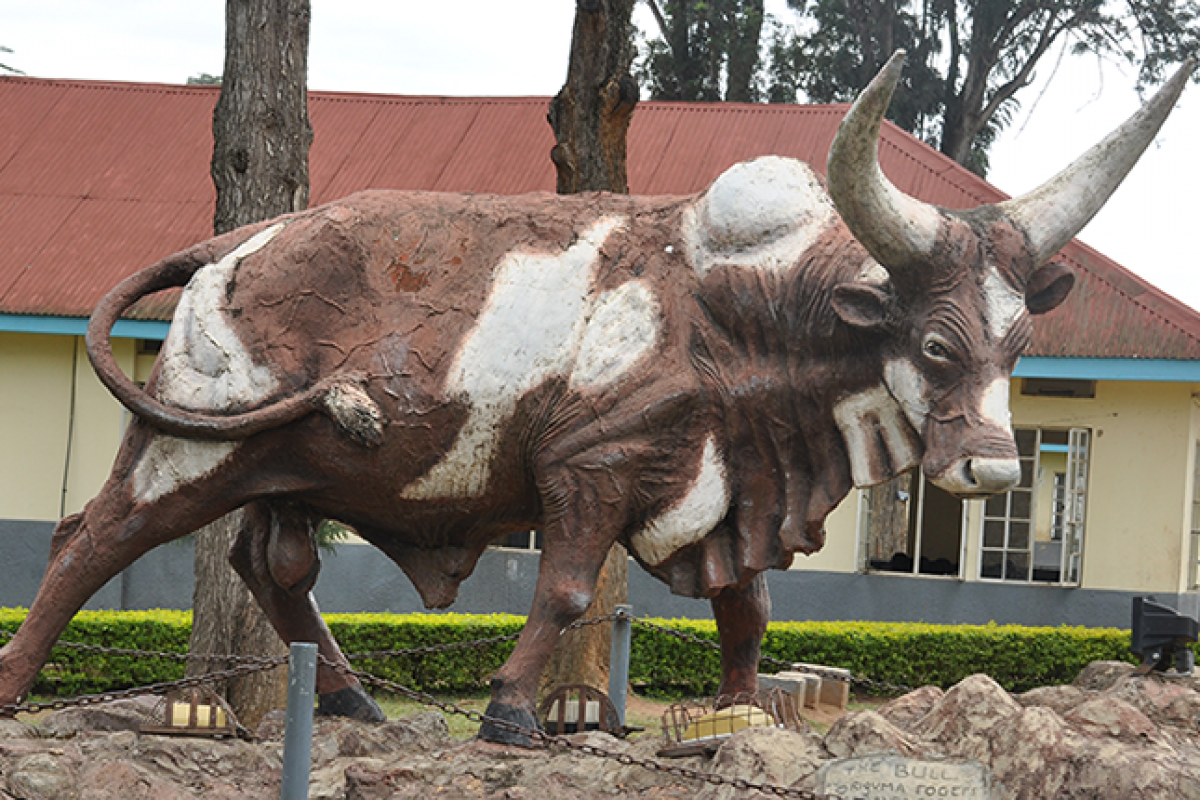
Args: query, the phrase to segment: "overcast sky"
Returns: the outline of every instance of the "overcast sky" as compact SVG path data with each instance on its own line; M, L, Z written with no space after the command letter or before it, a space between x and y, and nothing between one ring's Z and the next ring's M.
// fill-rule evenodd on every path
M437 0L312 0L309 85L310 89L434 95L551 95L558 91L565 77L575 3L570 0ZM200 73L220 74L223 64L224 0L0 0L0 44L15 51L0 54L0 61L36 77L181 83ZM1200 127L1200 87L1192 83L1156 141L1106 207L1080 235L1083 240L1185 302L1200 310L1200 258L1184 233L1200 221L1196 196L1200 181L1200 159L1196 144ZM1022 110L993 151L989 181L1012 195L1038 186L1117 125L1138 107L1130 73L1085 57L1049 58L1039 72L1041 81L1058 71L1047 92L1036 86L1022 94ZM793 18L782 0L767 0L767 8L786 22ZM651 22L640 5L638 17L644 26Z

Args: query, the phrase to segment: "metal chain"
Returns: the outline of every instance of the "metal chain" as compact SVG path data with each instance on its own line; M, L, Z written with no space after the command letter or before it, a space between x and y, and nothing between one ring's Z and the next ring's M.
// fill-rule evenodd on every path
M69 698L61 698L45 702L15 703L0 705L0 717L10 717L18 713L33 713L46 710L56 710L93 705L142 696L164 694L173 689L189 688L236 678L240 676L274 669L288 663L288 656L257 656L244 658L247 663L234 668L181 679L175 681L155 683L146 686Z
M575 741L566 736L548 734L539 729L529 729L507 720L464 708L450 701L446 701L386 679L339 664L319 655L320 663L346 676L353 676L360 681L406 697L425 706L434 707L445 713L455 714L480 724L488 724L494 727L529 739L552 749L567 750L615 761L624 765L634 765L656 772L699 781L718 786L729 786L741 790L752 790L781 797L798 798L802 800L846 800L840 795L820 795L806 790L774 784L755 782L740 778L729 778L713 773L620 752L594 745Z
M840 800L838 795L819 795L805 790L737 778L732 779L716 774L623 753L522 727L512 722L462 708L455 704L319 656L321 663L340 673L409 698L421 704L525 737L551 748L573 751L663 773L716 785L805 800ZM201 660L222 660L242 665L227 670L130 689L36 703L0 705L0 716L11 716L17 713L77 707L148 695L163 694L172 689L192 687L276 668L287 662L287 656L274 657L195 654L129 649L60 641L57 646L89 652L116 655L165 658L178 661ZM437 653L469 648L479 648L518 639L519 633L465 642L457 642L397 650L349 654L347 659L362 660ZM721 645L708 639L636 618L624 611L577 621L563 631L574 630L625 618L642 627L710 649L719 650ZM828 678L891 691L912 691L909 687L875 680L812 669L814 673ZM790 669L793 663L763 655L761 661ZM4 638L12 638L12 633L0 630Z

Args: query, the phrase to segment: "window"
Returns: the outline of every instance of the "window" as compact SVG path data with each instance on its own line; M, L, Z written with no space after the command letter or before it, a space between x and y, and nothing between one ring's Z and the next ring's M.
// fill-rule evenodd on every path
M1083 429L1058 430L1016 429L1015 435L1021 466L1020 484L1011 491L985 500L984 505L979 578L1005 581L1077 584L1079 580L1086 509L1086 492L1090 451L1090 431Z
M493 547L524 550L533 550L540 551L542 547L542 533L538 531L522 531L495 540L488 546Z
M965 519L965 503L930 483L918 469L904 474L885 484L864 491L862 495L861 522L862 539L865 549L862 560L868 571L959 577L961 573L962 535Z

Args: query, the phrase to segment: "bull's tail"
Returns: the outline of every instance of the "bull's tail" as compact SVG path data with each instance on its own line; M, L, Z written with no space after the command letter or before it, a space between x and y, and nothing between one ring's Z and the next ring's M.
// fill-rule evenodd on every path
M214 255L225 249L231 239L234 244L267 226L260 223L196 246L161 261L123 280L102 300L90 319L86 339L88 355L100 380L119 401L134 414L165 433L183 438L227 441L244 439L256 433L282 426L317 411L327 413L349 434L364 444L373 445L382 440L383 416L361 386L363 377L349 374L335 374L316 383L304 391L264 407L233 415L207 415L165 405L131 381L118 366L112 352L110 339L113 326L123 313L142 297L166 289L185 286L198 270L215 261Z

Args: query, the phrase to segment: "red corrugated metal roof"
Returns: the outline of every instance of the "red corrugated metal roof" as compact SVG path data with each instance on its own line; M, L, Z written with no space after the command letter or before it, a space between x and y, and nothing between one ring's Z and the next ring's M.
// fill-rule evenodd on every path
M86 317L110 286L138 269L209 235L214 193L209 177L212 112L218 89L203 87L46 80L6 77L0 85L0 243L0 313ZM311 156L312 201L318 204L366 187L509 193L554 189L555 177L548 155L554 139L545 120L548 98L446 98L315 92L309 98L315 136ZM629 182L633 193L684 194L701 190L732 163L773 153L803 159L823 171L827 150L847 106L808 106L643 102L635 112L629 138ZM1200 359L1200 315L1081 243L1073 241L1062 253L1079 271L1078 287L1064 306L1036 321L1033 354L1051 356ZM883 133L880 159L896 185L923 200L949 207L969 207L1006 198L1003 193L889 123ZM169 296L137 306L137 317L166 319L173 301Z

